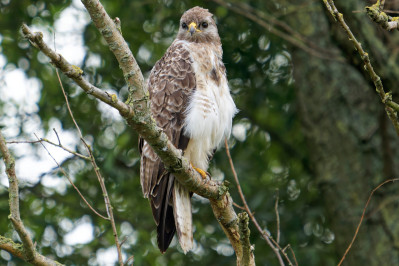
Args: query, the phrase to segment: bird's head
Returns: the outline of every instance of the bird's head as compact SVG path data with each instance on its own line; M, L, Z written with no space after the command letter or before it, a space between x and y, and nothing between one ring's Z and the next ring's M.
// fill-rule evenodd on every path
M197 6L186 11L182 16L180 22L179 30L177 38L181 40L185 40L191 42L195 42L199 43L204 42L213 42L216 44L220 44L220 39L216 25L216 24L212 17L213 15L206 9Z

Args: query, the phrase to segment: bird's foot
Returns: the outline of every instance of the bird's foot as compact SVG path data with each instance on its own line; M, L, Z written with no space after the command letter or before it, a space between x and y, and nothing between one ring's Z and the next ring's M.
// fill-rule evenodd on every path
M200 174L203 179L207 179L207 178L209 175L210 174L205 171L201 169L196 167L191 163L191 166Z

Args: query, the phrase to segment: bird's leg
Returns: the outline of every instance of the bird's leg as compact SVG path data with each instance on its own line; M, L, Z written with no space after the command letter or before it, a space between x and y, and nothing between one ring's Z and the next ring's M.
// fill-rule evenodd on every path
M191 166L200 174L203 179L206 179L209 174L205 171L201 169L196 167L190 162Z

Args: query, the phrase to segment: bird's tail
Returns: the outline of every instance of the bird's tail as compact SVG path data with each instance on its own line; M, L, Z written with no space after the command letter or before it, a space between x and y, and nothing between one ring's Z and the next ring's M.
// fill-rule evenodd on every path
M189 191L175 179L174 185L173 196L173 205L174 215L177 233L180 245L183 250L185 254L193 248L192 210L191 203L191 196Z

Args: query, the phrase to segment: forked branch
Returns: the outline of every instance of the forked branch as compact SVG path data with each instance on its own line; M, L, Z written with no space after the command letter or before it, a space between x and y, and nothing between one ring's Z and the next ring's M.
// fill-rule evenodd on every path
M19 194L18 179L15 170L15 160L9 151L4 138L0 130L0 149L6 168L6 172L9 182L9 201L10 213L9 218L11 221L22 242L22 247L17 245L8 239L0 236L0 248L5 249L28 262L34 265L61 265L61 264L42 255L37 252L31 238L22 221L20 216L19 199Z

